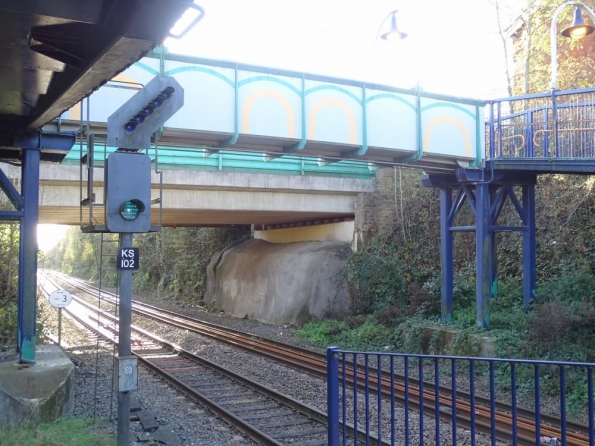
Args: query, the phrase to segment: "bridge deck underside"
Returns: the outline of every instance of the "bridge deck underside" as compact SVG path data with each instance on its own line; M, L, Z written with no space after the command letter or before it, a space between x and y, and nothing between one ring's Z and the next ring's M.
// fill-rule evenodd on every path
M197 226L252 225L260 227L275 227L300 226L340 222L354 219L356 198L360 193L374 191L374 181L354 178L330 178L265 174L177 170L163 169L160 188L160 175L152 174L152 200L160 199L162 204L162 226ZM92 192L95 196L95 203L92 209L87 206L80 208L81 196L86 198L88 191L86 182L81 186L79 182L80 170L78 166L61 166L46 164L41 168L40 209L39 222L86 226L104 224L104 208L103 169L95 168ZM159 224L160 210L157 203L151 209L151 218L154 225Z
M207 227L245 225L253 225L261 227L290 227L332 223L354 220L354 213L308 212L259 211L213 210L178 209L173 210L165 209L163 213L162 225L168 227ZM40 208L39 223L44 224L61 224L78 226L80 222L80 209L76 207L57 207L45 206ZM95 224L104 224L104 214L103 207L95 207L94 212L94 218ZM152 222L155 226L159 221L159 213L156 208L152 213ZM84 221L88 220L88 213L84 213L83 217Z

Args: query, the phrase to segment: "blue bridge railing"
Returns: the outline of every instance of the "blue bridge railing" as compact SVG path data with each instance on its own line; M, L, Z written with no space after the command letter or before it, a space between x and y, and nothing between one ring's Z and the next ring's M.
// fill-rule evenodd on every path
M359 444L371 445L380 444L386 445L495 444L501 441L514 445L595 445L595 432L593 374L595 364L583 363L442 356L344 351L331 346L327 351L328 413L328 444L332 446Z
M510 158L553 159L557 158L576 159L595 158L595 88L577 90L557 91L520 96L488 101L486 112L488 119L486 126L486 160Z

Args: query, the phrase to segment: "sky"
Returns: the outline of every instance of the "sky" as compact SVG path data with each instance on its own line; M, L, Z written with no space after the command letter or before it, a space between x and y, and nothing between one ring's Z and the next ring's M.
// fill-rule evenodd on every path
M167 39L165 44L170 52L208 58L233 61L409 88L419 83L425 91L481 99L488 99L505 95L504 54L498 33L495 8L489 0L240 0L194 0L205 9L205 17L181 40ZM402 41L388 42L376 37L390 28L390 18L383 22L392 10L397 10L397 26L409 36Z
M498 32L494 5L486 0L195 0L205 11L205 16L182 40L166 39L165 45L171 53L238 62L408 88L420 84L424 91L471 98L487 99L505 96L504 53ZM59 241L68 227L55 225L38 225L38 242L40 249L47 251ZM397 26L409 36L402 41L388 42L378 37L390 27L390 12L397 10Z
M56 245L64 236L66 232L70 226L63 225L49 224L39 224L37 229L38 241L38 248L43 251L46 252ZM44 267L40 263L39 268Z

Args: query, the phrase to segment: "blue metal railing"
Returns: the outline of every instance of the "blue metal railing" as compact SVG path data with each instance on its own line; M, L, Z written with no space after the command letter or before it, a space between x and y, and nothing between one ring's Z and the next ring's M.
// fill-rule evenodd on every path
M328 413L328 445L335 446L353 444L385 444L389 445L430 444L476 444L480 439L493 445L499 440L514 444L595 445L595 422L593 384L593 372L595 364L563 362L363 352L345 351L331 346L327 351ZM352 428L361 431L356 441Z
M557 91L506 98L489 101L486 106L486 114L488 118L486 125L486 159L518 158L549 159L561 158L574 159L595 158L595 88L577 90Z

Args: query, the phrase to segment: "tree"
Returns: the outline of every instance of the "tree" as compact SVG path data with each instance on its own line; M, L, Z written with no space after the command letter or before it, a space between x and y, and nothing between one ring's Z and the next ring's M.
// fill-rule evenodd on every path
M550 32L552 20L556 10L565 1L557 0L526 0L524 10L510 28L513 47L513 62L514 66L513 87L514 94L522 94L544 92L550 90L551 68ZM558 56L558 89L586 88L595 84L595 74L591 68L595 63L595 35L590 35L582 39L576 40L560 37L559 32L572 24L573 16L573 7L567 7L562 10L556 25L557 35L556 45ZM583 0L585 4L591 8L595 7L595 0Z

